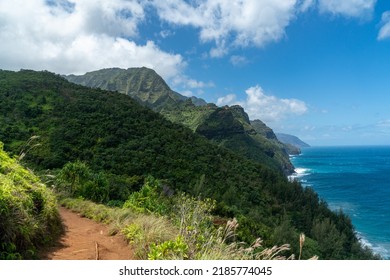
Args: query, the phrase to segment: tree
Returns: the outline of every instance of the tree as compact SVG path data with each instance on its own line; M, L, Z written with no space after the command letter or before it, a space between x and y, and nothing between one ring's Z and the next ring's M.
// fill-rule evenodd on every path
M345 235L340 233L337 229L334 223L328 218L321 221L317 220L314 224L312 230L312 236L318 243L320 254L323 259L341 259L345 258L344 254L343 245L345 241Z
M87 182L91 175L91 172L88 166L84 163L78 160L74 162L67 162L61 170L58 175L57 180L61 188L72 196L81 191L84 184Z

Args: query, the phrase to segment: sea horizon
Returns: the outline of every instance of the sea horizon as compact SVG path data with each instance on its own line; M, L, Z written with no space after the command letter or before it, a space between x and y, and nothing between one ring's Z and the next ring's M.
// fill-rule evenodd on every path
M390 144L334 144L328 145L322 144L324 145L310 145L310 147L303 147L299 149L302 151L312 148L332 148L330 147L337 148L343 148L350 147L352 148L357 147L355 148L362 147L390 147ZM292 155L293 157L297 155Z
M314 146L302 149L302 153L296 156L292 156L291 160L295 168L295 172L290 178L299 180L304 187L310 187L317 192L320 198L327 202L329 208L335 211L341 210L348 215L351 219L360 242L368 247L385 259L390 259L390 180L387 179L387 175L390 171L390 145L340 145L336 146Z

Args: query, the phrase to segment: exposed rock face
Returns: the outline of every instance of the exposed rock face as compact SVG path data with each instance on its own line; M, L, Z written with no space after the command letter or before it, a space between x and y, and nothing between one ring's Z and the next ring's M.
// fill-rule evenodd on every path
M264 123L260 120L256 119L258 120L251 121L251 124L253 128L254 128L256 132L262 135L268 139L273 140L278 140L275 134L271 128L270 128Z
M218 138L222 139L228 137L238 134L244 134L245 132L243 125L235 118L233 113L231 109L227 107L223 108L219 108L209 115L209 116L203 123L199 125L196 131L200 134L205 136L210 139Z

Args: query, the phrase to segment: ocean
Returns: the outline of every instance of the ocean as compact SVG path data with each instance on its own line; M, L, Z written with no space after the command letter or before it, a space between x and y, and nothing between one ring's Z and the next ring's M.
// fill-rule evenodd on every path
M374 252L379 254L385 259L390 259L390 146L367 146L357 147L318 147L304 148L301 155L292 157L291 160L295 167L295 174L290 177L299 179L304 187L309 186L319 194L320 198L324 199L332 210L342 209L351 219L358 236L362 243L372 248Z

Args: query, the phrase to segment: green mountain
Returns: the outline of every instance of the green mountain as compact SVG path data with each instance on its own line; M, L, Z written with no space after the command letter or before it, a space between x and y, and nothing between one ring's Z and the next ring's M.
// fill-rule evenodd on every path
M0 137L6 151L14 155L24 154L23 162L35 171L55 173L62 168L63 173L66 168L79 166L81 172L88 166L92 179L84 193L101 191L105 193L100 198L100 202L109 203L127 200L130 194L140 189L143 179L151 175L165 183L161 196L181 190L196 197L213 198L218 206L213 214L222 217L237 217L239 226L237 233L239 239L251 243L255 237L262 236L265 246L288 243L292 245L292 253L299 254L299 233L304 232L306 236L304 258L317 255L324 259L373 258L372 254L361 246L356 236L350 219L340 212L332 212L313 190L302 187L298 182L289 182L284 175L257 162L246 158L215 144L186 127L171 122L125 95L85 87L71 83L59 76L48 72L37 72L25 70L20 72L0 71ZM227 118L232 122L231 134L241 133L245 127L228 114ZM212 116L207 126L213 128ZM214 111L225 115L223 109Z
M276 135L279 141L288 145L293 145L291 146L295 147L299 149L302 148L310 147L310 145L304 142L296 136L282 133L276 133Z
M208 104L203 100L195 97L187 98L171 90L162 78L153 70L144 67L142 68L131 68L126 70L117 68L99 70L79 76L71 75L65 77L70 81L85 86L119 92L129 95L142 104L160 113L169 120L186 126L221 146L234 151L248 158L267 165L286 174L293 172L294 168L289 160L288 153L290 147L279 142L271 129L262 124L262 128L254 122L250 122L248 116L240 106L235 106L219 108L213 104Z
M81 76L73 75L65 76L65 78L74 83L94 88L99 88L111 91L117 91L129 95L141 103L157 111L161 110L162 108L174 106L187 100L191 100L193 104L202 105L207 104L204 100L194 97L188 98L177 93L171 90L164 80L154 70L144 67L140 68L130 68L126 70L118 68L113 68L100 70L87 73Z

